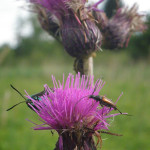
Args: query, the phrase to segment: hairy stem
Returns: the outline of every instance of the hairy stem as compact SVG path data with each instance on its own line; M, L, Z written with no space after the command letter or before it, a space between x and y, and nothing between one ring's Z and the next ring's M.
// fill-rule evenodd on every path
M91 56L87 58L83 58L83 71L84 75L91 76L93 75L93 57Z
M76 73L80 72L82 77L82 75L84 75L88 76L92 76L93 74L93 57L91 56L83 58L76 58L74 64L74 69L76 72Z

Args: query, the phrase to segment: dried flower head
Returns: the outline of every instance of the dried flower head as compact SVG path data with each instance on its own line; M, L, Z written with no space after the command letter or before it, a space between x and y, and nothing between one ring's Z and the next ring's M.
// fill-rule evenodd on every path
M95 145L93 139L93 135L96 135L101 142L101 139L99 134L99 130L108 130L109 123L108 120L110 118L120 114L121 113L113 114L109 114L114 108L109 108L105 106L104 107L100 106L99 102L87 97L92 94L94 89L93 82L94 78L90 77L89 79L85 76L80 77L80 73L78 73L75 78L70 74L67 79L65 84L64 76L61 84L59 80L57 83L55 79L52 75L53 85L54 85L53 92L46 84L44 87L46 91L44 95L40 97L40 101L35 100L28 95L27 94L27 98L31 99L32 103L31 107L39 116L41 118L42 124L34 127L35 130L52 130L52 129L57 131L59 135L59 140L55 148L68 150L73 149L76 147L79 149L83 148L84 149L92 149ZM104 84L101 79L97 81L94 95L98 95L100 91Z
M63 46L64 45L65 49L71 56L76 57L86 57L90 55L97 50L98 50L101 45L102 37L99 29L96 25L92 15L90 11L96 7L93 6L89 7L85 7L86 0L29 0L31 4L32 2L36 7L40 22L43 28L51 34L54 30L50 27L54 25L57 27L55 31L56 34L60 33L62 41ZM97 4L98 5L102 0Z
M105 14L106 13L94 13L95 19L98 20L100 26L101 26L104 39L104 45L105 47L110 49L121 48L125 46L127 47L128 45L129 40L132 33L139 31L143 31L146 29L146 25L144 23L143 19L144 15L142 15L137 12L138 10L138 6L139 5L135 4L129 9L128 7L119 8L116 13L112 18L108 19Z

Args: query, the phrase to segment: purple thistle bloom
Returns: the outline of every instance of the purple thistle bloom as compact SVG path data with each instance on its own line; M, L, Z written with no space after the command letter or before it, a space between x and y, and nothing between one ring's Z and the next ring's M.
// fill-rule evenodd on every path
M80 77L80 73L79 72L75 77L71 74L67 77L66 84L63 75L63 79L62 83L56 81L52 75L53 85L54 85L53 92L46 84L44 87L46 91L44 96L40 96L41 100L39 101L33 99L28 95L25 97L30 98L34 105L29 104L32 108L38 115L41 119L39 120L43 123L40 125L36 125L33 130L51 130L53 129L57 131L60 137L56 147L60 147L66 149L73 149L77 146L79 148L88 146L89 142L93 142L92 134L98 136L98 130L108 130L109 125L108 118L113 117L121 113L113 114L109 114L114 108L109 108L105 106L103 108L98 104L100 103L87 97L92 94L94 89L93 84L94 77L86 78L88 77L84 76ZM97 80L99 81L95 84L96 88L94 95L98 95L105 83L101 80ZM37 108L33 107L33 105Z

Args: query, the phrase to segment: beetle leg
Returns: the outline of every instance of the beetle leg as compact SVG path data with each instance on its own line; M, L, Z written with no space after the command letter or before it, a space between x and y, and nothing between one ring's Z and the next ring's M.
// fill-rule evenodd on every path
M110 112L111 110L111 106L109 110Z
M100 103L101 107L103 107L103 105L104 104Z
M95 134L98 139L96 146L99 144L100 141L100 150L102 147L102 139L100 135L100 132L99 134L96 130L95 133Z

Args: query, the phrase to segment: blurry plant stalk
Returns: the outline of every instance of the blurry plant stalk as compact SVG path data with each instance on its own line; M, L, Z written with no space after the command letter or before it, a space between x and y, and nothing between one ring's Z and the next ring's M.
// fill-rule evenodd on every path
M93 55L86 58L76 58L74 64L74 69L76 72L80 72L82 75L85 74L88 76L94 75L93 74L93 58L95 54L94 52Z

